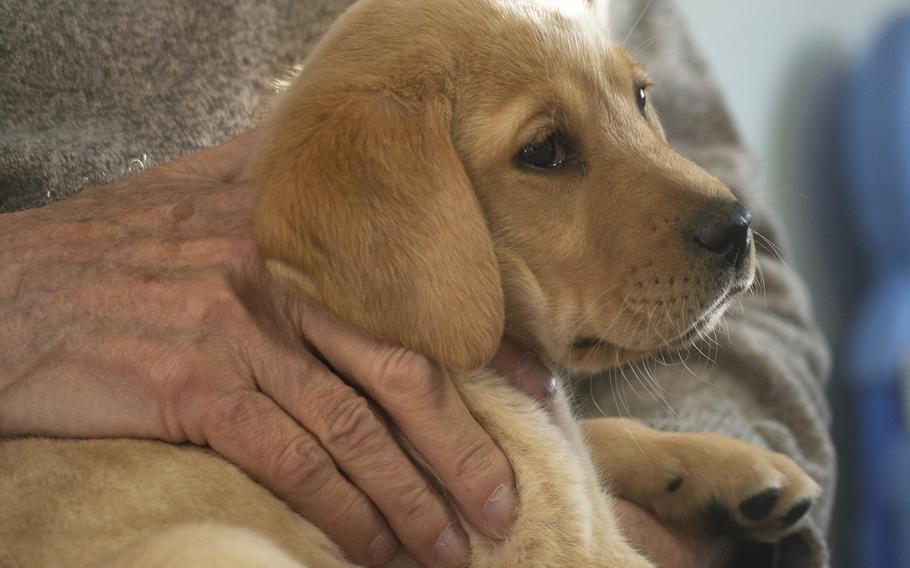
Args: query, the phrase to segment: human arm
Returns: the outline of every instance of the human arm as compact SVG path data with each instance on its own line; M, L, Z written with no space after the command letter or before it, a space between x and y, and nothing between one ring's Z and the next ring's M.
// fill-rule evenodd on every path
M255 185L241 176L253 137L248 134L206 152L169 163L111 185L94 188L53 206L0 216L0 369L0 435L44 435L62 437L137 437L208 445L265 485L326 532L356 561L375 565L395 554L398 538L427 566L459 565L468 545L454 513L400 449L383 416L389 417L440 476L468 521L490 536L504 535L515 513L514 479L505 457L470 415L447 376L422 356L363 335L337 322L268 275L251 242ZM547 372L532 365L522 372Z

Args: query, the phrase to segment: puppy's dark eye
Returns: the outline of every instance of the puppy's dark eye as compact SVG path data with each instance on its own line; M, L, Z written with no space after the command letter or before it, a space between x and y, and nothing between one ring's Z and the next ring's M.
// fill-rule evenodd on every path
M558 134L554 133L543 139L525 146L521 148L517 156L517 160L522 164L538 170L551 170L559 168L565 164L568 157L564 142Z
M636 102L641 114L647 118L647 93L645 87L637 87L635 95L636 95Z

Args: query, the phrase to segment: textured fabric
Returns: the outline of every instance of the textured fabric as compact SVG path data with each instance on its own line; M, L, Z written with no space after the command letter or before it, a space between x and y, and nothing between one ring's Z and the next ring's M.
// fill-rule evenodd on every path
M0 3L0 145L0 211L12 211L47 204L90 186L116 181L136 171L215 144L251 127L267 107L272 94L271 81L301 59L350 0L248 0L209 2L86 0L80 2L22 1ZM683 365L626 368L616 377L580 382L579 404L583 412L631 415L662 429L721 432L792 455L825 489L825 498L813 511L811 527L773 552L781 567L820 567L828 564L823 535L829 521L834 490L834 456L827 430L829 415L823 388L828 370L828 352L812 318L806 293L797 277L767 249L760 252L765 292L745 298L729 317L716 343L702 348L713 363L693 349ZM663 117L671 143L732 186L753 211L756 230L777 243L778 232L763 196L753 188L749 154L745 153L715 85L690 40L671 0L614 0L613 33L647 64L657 85L653 98ZM649 376L657 380L669 405L660 402L644 387Z
M251 127L269 100L271 82L303 57L340 12L351 2L338 0L202 1L154 0L146 3L121 0L54 1L50 0L0 2L0 190L0 212L47 204L90 186L113 182L141 169L220 142Z

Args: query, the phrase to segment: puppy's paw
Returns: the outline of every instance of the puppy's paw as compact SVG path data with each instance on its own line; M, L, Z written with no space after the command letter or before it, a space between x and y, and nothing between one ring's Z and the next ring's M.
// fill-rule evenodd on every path
M688 527L700 528L711 534L774 541L797 530L822 490L797 464L787 457L729 437L710 433L677 433L656 431L635 421L613 418L601 418L582 421L592 458L602 473L605 484L619 496L652 511L661 519Z
M623 485L661 518L689 526L697 526L714 535L774 541L797 530L822 490L797 464L787 457L728 437L714 434L666 434L656 435L648 446L656 456L663 456L649 474L641 476L640 481L624 480Z

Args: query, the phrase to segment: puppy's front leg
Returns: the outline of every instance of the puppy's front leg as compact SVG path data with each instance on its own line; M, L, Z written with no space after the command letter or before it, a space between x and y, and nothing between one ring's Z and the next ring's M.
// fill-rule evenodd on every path
M479 568L652 568L652 564L630 547L621 536L610 499L602 490L596 473L583 447L579 448L580 433L564 396L558 392L552 403L553 412L549 413L496 374L484 371L455 377L456 386L468 406L508 457L515 471L520 501L518 517L510 533L502 543L495 543L468 528L472 549L472 566Z
M656 431L632 420L609 418L585 420L582 424L594 462L600 469L605 481L616 494L651 511L661 519L689 527L697 527L719 536L740 536L761 540L776 540L795 531L820 492L820 487L790 458L729 437L710 433L677 433Z

